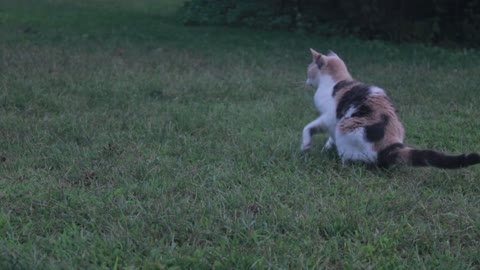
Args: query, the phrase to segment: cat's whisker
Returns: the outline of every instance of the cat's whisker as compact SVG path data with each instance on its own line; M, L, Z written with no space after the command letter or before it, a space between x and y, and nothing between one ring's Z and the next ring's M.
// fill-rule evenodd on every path
M309 85L304 81L295 81L294 84L295 85L294 88L296 89L311 90L315 89L313 87Z

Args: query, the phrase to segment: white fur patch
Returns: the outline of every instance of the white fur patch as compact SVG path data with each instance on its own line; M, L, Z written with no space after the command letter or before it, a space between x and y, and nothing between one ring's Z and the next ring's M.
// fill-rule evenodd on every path
M335 106L336 108L335 100L332 94L335 83L331 77L324 75L320 75L318 81L319 79L319 84L315 93L314 98L314 102L317 108L321 114L323 114L331 112L335 112Z
M327 129L332 137L334 137L335 127L337 123L336 114L336 103L334 98L332 94L335 83L331 77L327 75L320 75L318 79L319 83L318 87L314 96L314 101L315 105L320 113L324 119L325 124Z
M335 134L337 150L343 162L350 161L362 161L370 163L376 162L377 158L377 153L373 149L373 144L365 140L365 128L358 128L348 133L344 133L337 129Z
M385 95L385 94L384 90L376 86L372 86L371 88L370 86L370 93L372 94Z
M357 110L357 108L352 106L350 106L346 113L345 112L344 118L348 118L352 116Z

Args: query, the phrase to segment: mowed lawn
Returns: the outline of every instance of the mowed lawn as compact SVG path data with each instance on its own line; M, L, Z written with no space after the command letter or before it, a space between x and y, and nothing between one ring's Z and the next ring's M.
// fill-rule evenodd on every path
M321 36L310 34L213 27L185 27L176 16L182 1L44 0L5 0L0 3L0 269L441 269L478 269L480 265L480 166L452 171L427 168L395 168L385 171L360 165L343 166L335 152L320 153L326 135L316 135L313 149L304 155L299 152L302 127L317 116L312 99L314 90L304 86L307 65L311 60L309 47L324 51L331 49L344 58L355 79L384 87L396 105L406 128L406 144L458 154L480 149L480 51L438 48L418 45L396 45L383 42Z

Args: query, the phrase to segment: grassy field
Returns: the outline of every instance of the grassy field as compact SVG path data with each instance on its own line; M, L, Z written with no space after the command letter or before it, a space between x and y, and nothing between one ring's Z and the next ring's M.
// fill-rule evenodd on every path
M479 269L480 263L480 166L453 171L424 168L394 168L388 171L369 169L361 165L342 166L335 152L319 153L326 135L317 135L314 150L303 155L299 151L302 127L317 116L312 100L313 90L304 86L310 46L322 51L333 49L347 61L354 78L384 87L396 104L407 131L406 143L421 148L431 148L452 153L480 151L480 52L473 50L447 50L417 45L398 45L344 38L327 38L302 34L209 27L184 27L174 16L182 1L149 0L133 1L13 0L0 2L0 269L318 269Z

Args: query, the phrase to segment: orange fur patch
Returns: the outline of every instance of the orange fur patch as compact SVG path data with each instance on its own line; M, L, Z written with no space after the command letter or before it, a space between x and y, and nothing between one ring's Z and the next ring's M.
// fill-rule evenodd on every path
M352 78L348 71L348 70L345 64L341 59L336 56L323 56L325 63L324 67L322 68L322 72L324 72L332 77L335 82L338 82L342 80L352 80Z

